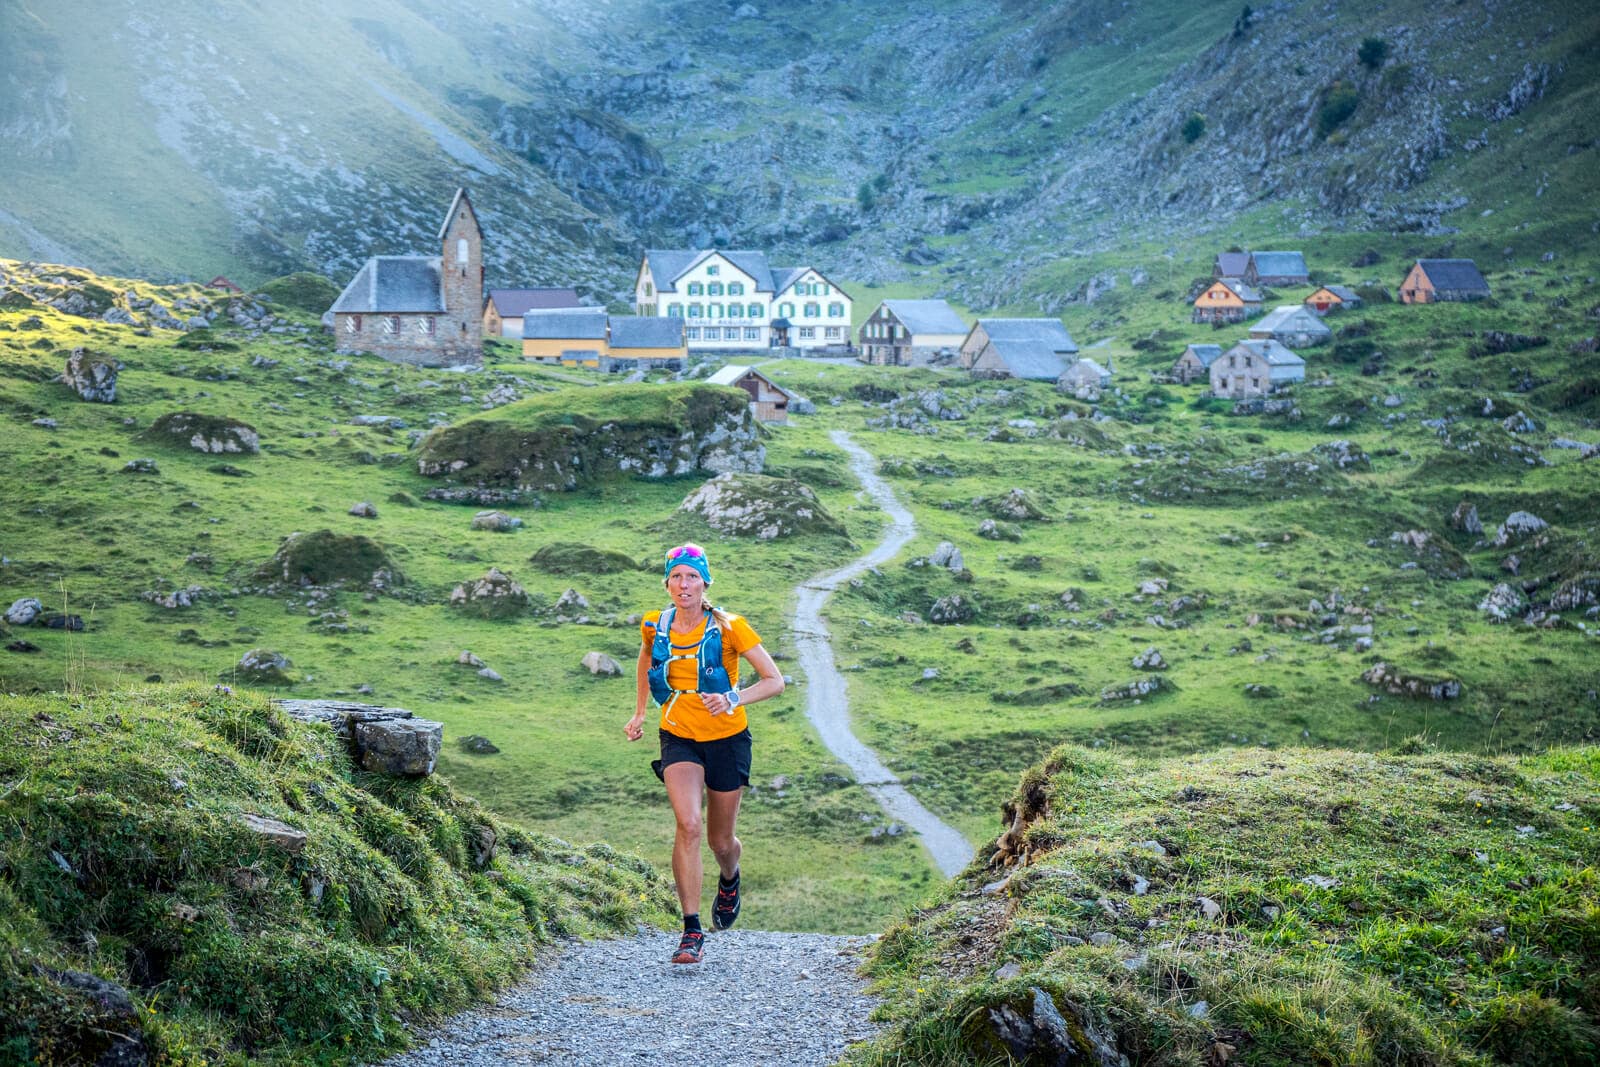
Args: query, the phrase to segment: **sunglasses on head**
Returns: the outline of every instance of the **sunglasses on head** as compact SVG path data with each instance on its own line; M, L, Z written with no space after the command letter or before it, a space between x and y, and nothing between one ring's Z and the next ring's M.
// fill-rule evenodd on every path
M669 550L666 554L666 559L671 560L683 557L700 558L706 558L703 550L697 546L691 545L683 545Z

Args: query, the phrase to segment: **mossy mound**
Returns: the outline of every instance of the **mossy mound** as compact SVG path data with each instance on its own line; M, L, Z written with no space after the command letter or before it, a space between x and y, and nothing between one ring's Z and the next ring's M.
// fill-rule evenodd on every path
M158 687L93 696L0 699L0 827L0 921L0 1058L7 1062L134 1062L100 1056L136 1040L156 1063L321 1061L351 1056L364 1060L407 1043L406 1023L439 1018L509 982L557 937L632 929L640 919L661 921L671 904L668 886L643 863L602 846L580 849L501 821L439 778L395 779L360 773L331 728L296 723L259 696L211 688ZM91 974L130 1002L130 1011L109 1014L83 981Z
M419 445L418 461L421 474L473 485L556 491L572 490L620 473L659 478L705 472L760 471L766 454L743 390L695 384L669 385L636 384L536 396L431 432Z
M540 570L552 574L584 573L589 574L602 574L623 573L644 569L637 561L622 552L598 548L589 545L562 542L546 545L534 553L528 560Z
M270 280L255 291L255 295L287 308L309 314L319 316L330 308L339 297L341 290L337 285L325 277L311 272L298 272Z
M794 480L754 474L725 473L707 482L685 499L679 510L700 516L714 531L729 536L746 536L769 540L801 534L845 535L845 528L823 506L809 486Z
M1593 860L1600 791L1600 748L1572 748L1525 759L1435 754L1408 743L1409 754L1237 750L1167 761L1121 759L1065 745L1027 773L1003 813L1002 832L940 900L924 905L876 944L873 964L893 1030L853 1059L855 1063L1103 1062L1256 1064L1389 1062L1418 1064L1591 1063L1600 1055L1600 908Z
M259 452L260 441L258 432L249 424L235 418L188 412L173 412L161 416L140 436L147 441L185 447L208 454L255 454Z
M271 582L321 586L344 582L365 584L380 588L404 584L404 577L381 545L366 536L341 534L326 529L307 533L295 532L288 536L273 557L258 570L258 577Z

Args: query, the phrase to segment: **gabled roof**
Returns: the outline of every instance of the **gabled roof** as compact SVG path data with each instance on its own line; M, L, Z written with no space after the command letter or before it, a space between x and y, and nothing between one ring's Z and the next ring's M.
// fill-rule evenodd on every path
M518 317L530 310L576 308L583 306L574 288L567 287L540 287L519 289L490 289L488 297L502 317Z
M459 187L456 192L445 215L438 234L438 239L442 241L447 233L450 223L454 216L458 205L464 202L468 210L476 222L476 214L467 195L466 187Z
M965 334L969 328L944 300L934 299L915 300L907 299L892 299L883 301L883 305L913 334Z
M975 327L982 327L991 346L1013 375L1020 378L1041 379L1058 379L1067 367L1066 356L1077 354L1078 348L1059 319L1036 318L995 318L979 319Z
M1233 278L1223 278L1212 282L1207 287L1207 291L1217 285L1222 285L1240 298L1242 302L1260 304L1261 296L1258 290Z
M1222 353L1221 345L1211 344L1191 344L1186 347L1185 354L1193 353L1203 368L1208 368Z
M1257 274L1268 276L1306 276L1308 272L1302 252L1297 251L1251 252Z
M1253 355L1261 358L1271 366L1304 366L1305 360L1274 339L1252 339L1239 342L1235 347L1244 347Z
M757 292L772 292L773 272L768 263L764 252L748 250L718 250L649 249L644 253L650 265L653 279L659 293L673 293L677 291L677 280L711 256L718 255L752 278Z
M607 315L588 311L564 310L532 311L524 315L522 337L526 339L545 340L605 340L607 336Z
M1250 260L1250 252L1224 252L1218 254L1215 261L1214 268L1220 270L1221 276L1239 278L1245 274Z
M441 313L445 311L440 256L378 256L369 258L329 310L334 313Z
M1488 292L1489 286L1472 259L1419 259L1418 263L1436 289L1465 290Z
M788 267L774 268L772 272L772 290L774 294L780 293L788 288L810 269L809 267L802 266L798 267Z
M1273 333L1292 330L1315 333L1331 333L1330 329L1323 320L1307 309L1303 303L1292 305L1281 305L1249 328L1251 333Z
M775 382L768 376L748 365L727 365L706 379L707 383L728 386L734 385L748 374L754 374L774 389L793 399L794 394Z
M1359 297L1352 288L1343 285L1335 284L1328 284L1321 287L1346 302L1351 302L1359 300Z
M612 348L682 348L685 342L684 320L677 317L643 316L612 316L609 321L611 330L610 341Z

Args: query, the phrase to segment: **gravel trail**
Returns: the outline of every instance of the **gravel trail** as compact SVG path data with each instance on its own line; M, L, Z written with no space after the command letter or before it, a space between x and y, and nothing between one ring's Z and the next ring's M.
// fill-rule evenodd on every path
M874 1036L878 1027L866 1017L876 1004L855 972L870 938L737 930L707 933L704 962L696 966L667 963L679 934L642 928L634 937L569 944L554 962L500 995L493 1005L460 1013L437 1030L422 1033L414 1050L384 1061L385 1067L483 1067L511 1063L546 1063L588 1067L664 1062L769 1065L773 1067L818 1067L836 1062L849 1044Z
M797 589L797 604L792 628L801 668L807 678L806 715L831 753L850 768L857 780L888 814L916 830L940 872L947 878L959 873L975 855L971 843L922 805L867 746L850 731L846 683L835 662L829 634L822 617L823 605L836 590L852 578L890 560L915 536L914 519L876 472L876 460L870 452L853 442L845 431L834 430L830 439L850 456L852 470L866 492L889 515L891 523L882 541L868 554L840 568L807 581Z

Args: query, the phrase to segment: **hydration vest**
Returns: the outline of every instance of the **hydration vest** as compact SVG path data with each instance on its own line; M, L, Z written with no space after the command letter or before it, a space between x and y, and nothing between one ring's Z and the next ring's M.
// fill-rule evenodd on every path
M692 652L673 653L671 641L671 627L676 611L675 606L669 606L660 613L651 647L651 665L647 674L651 696L666 709L682 692L728 692L733 686L722 659L722 632L713 610L709 611L700 642ZM685 659L696 659L696 684L692 689L676 690L669 685L667 678L668 667L671 662Z

